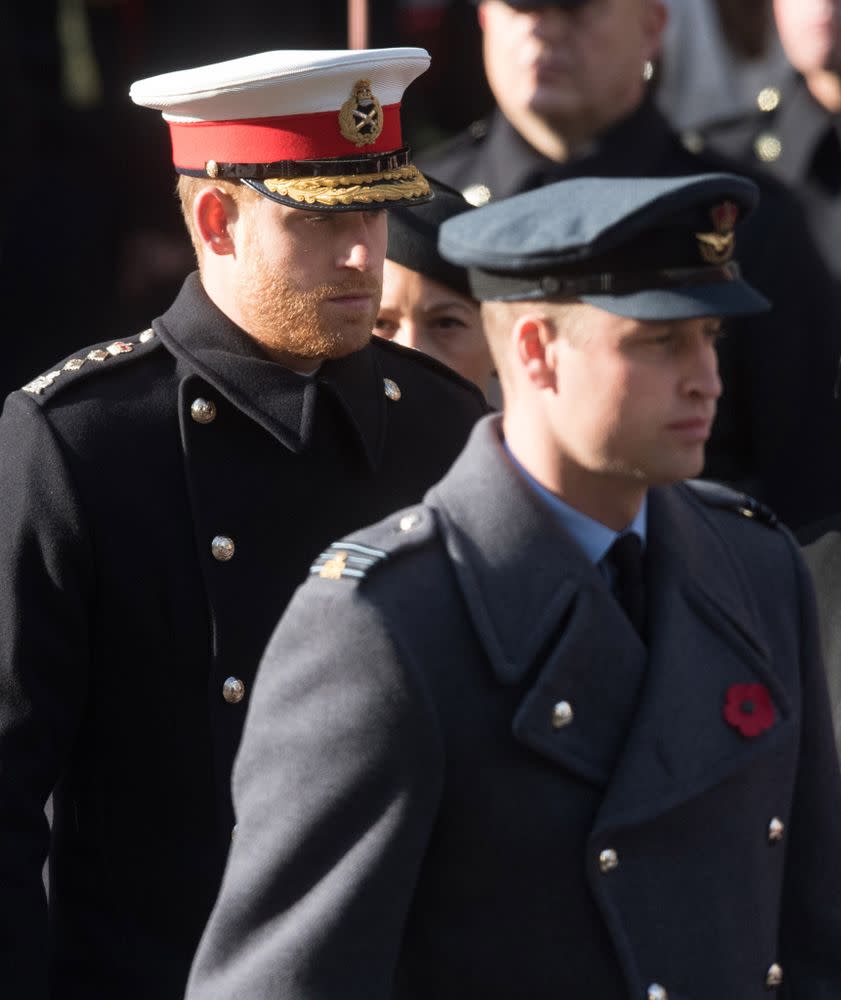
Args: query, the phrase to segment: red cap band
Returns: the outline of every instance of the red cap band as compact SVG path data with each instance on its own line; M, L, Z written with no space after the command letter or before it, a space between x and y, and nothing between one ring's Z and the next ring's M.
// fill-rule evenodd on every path
M174 164L178 169L204 171L206 163L211 160L223 163L269 163L286 160L327 159L386 152L401 148L400 103L382 107L383 128L376 142L359 147L343 137L339 128L339 111L331 111L299 115L231 121L168 122L172 143Z

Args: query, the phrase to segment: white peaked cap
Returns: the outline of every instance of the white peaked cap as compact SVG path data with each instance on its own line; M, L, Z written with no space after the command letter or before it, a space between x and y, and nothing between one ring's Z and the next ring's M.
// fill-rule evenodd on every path
M160 111L170 128L175 169L182 174L243 181L267 196L296 207L341 210L375 204L412 204L430 199L429 186L410 159L402 138L399 109L407 86L427 69L431 59L424 48L402 47L364 50L283 50L266 52L135 81L129 91L133 103Z

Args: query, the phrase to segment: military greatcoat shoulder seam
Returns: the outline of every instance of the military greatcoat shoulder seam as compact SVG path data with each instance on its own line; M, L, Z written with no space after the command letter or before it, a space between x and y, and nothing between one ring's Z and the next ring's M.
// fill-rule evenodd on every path
M408 360L413 364L419 364L433 373L467 390L481 402L487 408L485 397L477 385L440 361L422 352L379 337L372 338L375 345L387 355L392 354L404 360ZM384 374L389 375L386 370Z
M349 580L360 583L380 568L388 564L392 564L401 556L430 542L437 535L437 528L433 512L422 504L398 512L363 530L332 543L320 554L310 567L309 576L332 581Z
M778 517L772 509L747 493L741 492L716 481L696 479L685 481L684 485L696 497L708 506L733 513L750 520L754 520L770 527L776 527L780 524Z
M125 340L104 341L75 353L52 369L38 376L21 387L21 391L33 397L40 403L52 398L64 387L78 384L80 379L89 377L94 372L115 370L124 366L128 360L147 355L161 344L151 327Z

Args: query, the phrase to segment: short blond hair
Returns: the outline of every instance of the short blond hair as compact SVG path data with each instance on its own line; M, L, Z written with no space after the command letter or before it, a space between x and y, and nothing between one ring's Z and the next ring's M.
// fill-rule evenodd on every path
M501 377L507 365L507 345L512 328L519 317L527 313L540 315L550 322L558 336L564 337L576 344L580 343L586 335L586 310L583 303L576 300L552 301L541 300L531 301L492 301L481 302L480 309L484 328L494 363Z

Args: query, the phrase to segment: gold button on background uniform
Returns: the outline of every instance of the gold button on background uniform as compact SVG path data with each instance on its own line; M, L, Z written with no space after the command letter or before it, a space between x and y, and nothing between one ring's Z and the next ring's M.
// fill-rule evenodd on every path
M768 841L773 844L782 841L784 835L785 827L783 823L778 817L774 817L770 822L768 828Z
M665 988L661 985L657 983L653 983L648 987L647 996L647 1000L668 1000L668 994Z
M215 419L217 412L215 403L209 400L199 397L192 402L190 410L191 416L194 421L200 424L209 424Z
M395 402L401 400L402 393L396 382L388 378L384 378L384 391L388 399Z
M236 704L243 700L245 693L245 685L240 679L233 677L228 677L223 684L223 699L230 704Z
M211 549L213 557L217 560L223 562L230 560L234 556L235 550L235 544L232 538L226 536L216 535L211 542Z
M770 112L776 110L780 103L781 95L779 88L773 86L763 88L757 96L756 102L760 111L765 112Z
M756 138L754 145L754 150L758 158L763 162L769 163L774 162L780 157L782 150L782 144L780 139L772 133L763 133Z

